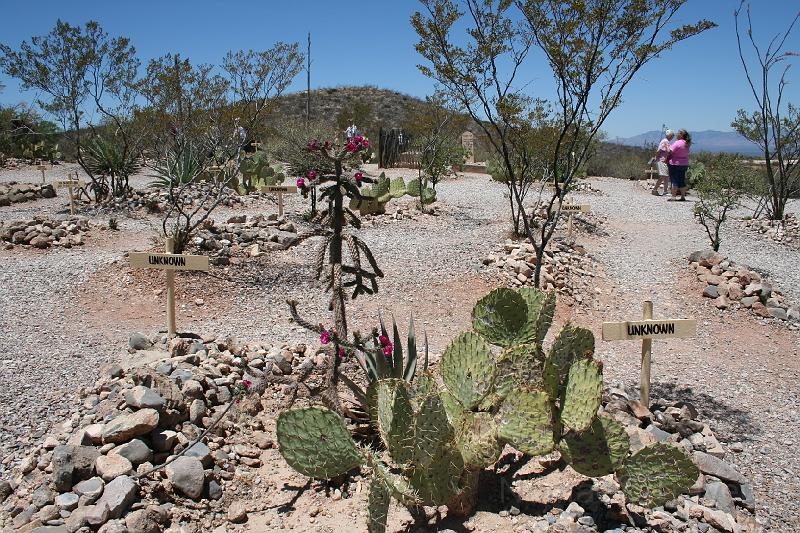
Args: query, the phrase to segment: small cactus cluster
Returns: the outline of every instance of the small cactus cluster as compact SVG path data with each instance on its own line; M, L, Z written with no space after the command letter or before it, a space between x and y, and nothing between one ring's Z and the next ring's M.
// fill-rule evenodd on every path
M268 158L264 152L257 152L253 156L242 160L240 164L240 169L242 176L242 187L248 192L254 190L259 186L272 186L280 184L285 180L285 175L280 167L276 168L271 165Z
M401 176L390 180L383 172L381 174L372 187L365 187L360 190L362 198L351 200L350 209L358 209L362 215L367 214L384 213L386 204L393 198L399 198L406 195L418 198L424 206L436 202L436 191L429 187L423 188L419 179L412 179L407 184Z
M621 423L599 414L603 381L601 363L594 358L594 337L590 330L566 325L546 351L542 344L553 319L555 296L529 287L516 290L500 288L478 301L472 312L473 330L457 336L444 352L439 366L443 388L430 372L423 373L413 384L398 378L375 380L366 391L370 417L385 447L385 454L359 447L347 432L344 420L328 409L316 407L287 410L278 417L277 434L281 452L292 468L311 477L331 478L358 466L367 467L372 477L369 501L369 530L383 532L390 496L407 505L448 505L453 512L470 512L475 503L479 471L496 463L506 443L526 454L536 456L559 450L563 459L578 472L591 477L615 474L629 502L654 507L678 496L695 482L700 471L682 451L666 443L651 445L631 456L629 438Z

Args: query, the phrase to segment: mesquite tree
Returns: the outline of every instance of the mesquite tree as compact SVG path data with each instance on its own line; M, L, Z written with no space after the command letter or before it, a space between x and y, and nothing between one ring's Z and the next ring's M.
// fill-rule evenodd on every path
M739 55L748 83L758 107L752 114L743 109L738 109L736 118L731 124L734 129L759 147L764 156L766 177L769 187L767 210L771 220L783 220L787 200L800 191L800 130L800 108L785 100L785 93L788 83L786 78L790 65L788 59L799 54L785 50L786 41L800 18L800 11L791 22L785 32L777 34L769 43L763 51L754 38L749 3L746 10L747 20L747 36L755 57L755 62L746 58L739 25L739 18L744 0L734 14ZM772 70L784 66L776 83L771 78Z
M154 157L153 167L161 184L167 188L169 206L162 222L164 234L175 238L175 253L180 253L189 241L193 232L231 192L230 188L239 172L242 155L247 136L268 111L275 97L280 95L302 68L303 56L297 44L278 43L266 51L228 52L220 68L209 65L192 65L188 59L167 55L151 61L147 68L148 76L143 82L142 91L149 104L138 119L152 123L151 152Z
M635 0L532 0L512 2L507 0L421 0L424 10L413 15L411 21L419 37L416 49L430 63L419 67L423 73L437 81L449 99L466 110L482 128L491 146L502 161L512 185L512 195L521 214L524 232L538 255L534 281L538 287L545 247L551 238L559 218L564 192L591 150L594 138L609 115L620 103L623 90L642 66L677 43L714 26L711 22L701 21L696 24L675 27L671 20L687 0L657 0L646 2ZM520 88L528 86L520 78L521 69L533 47L538 47L547 58L555 79L557 96L554 105L558 136L549 155L548 174L555 188L546 205L546 217L542 222L527 213L515 184L517 169L513 160L512 138L516 122L527 119L535 100ZM460 46L462 39L453 35L456 24L466 23L466 44Z
M95 21L88 21L83 28L59 20L47 35L33 37L15 49L6 44L0 44L0 69L10 76L21 80L23 89L38 90L36 104L59 122L66 139L79 164L91 180L91 187L95 200L104 200L110 195L127 193L127 181L124 187L112 187L108 181L107 166L93 164L95 159L87 157L87 149L96 147L93 142L103 133L105 144L113 143L116 160L122 161L122 168L129 168L130 162L138 156L139 143L131 124L137 93L137 71L140 63L128 38L122 37L111 38Z

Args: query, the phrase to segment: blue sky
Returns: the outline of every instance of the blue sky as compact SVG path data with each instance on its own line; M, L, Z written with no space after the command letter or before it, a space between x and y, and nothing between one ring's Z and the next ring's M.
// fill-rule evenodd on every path
M58 17L75 25L96 19L109 34L129 36L143 62L169 52L178 52L196 62L218 63L227 50L267 48L276 41L300 41L304 47L307 31L312 33L312 87L368 84L394 89L416 96L424 96L433 92L433 84L415 68L420 59L413 46L417 38L408 20L419 4L412 0L383 0L375 2L339 2L308 0L302 2L182 0L124 2L103 0L40 0L36 2L4 2L1 41L16 46L24 39L49 32ZM674 50L645 67L626 91L623 105L612 114L603 128L612 136L628 136L659 128L663 122L673 128L730 130L730 122L739 107L752 107L752 99L738 59L732 15L740 0L690 0L678 15L682 24L706 17L718 23L719 27L677 45ZM784 28L800 8L798 0L753 0L753 15L756 34L762 42ZM522 75L530 94L547 97L552 96L554 84L546 64L534 54ZM0 83L7 85L0 99L5 104L33 99L33 94L20 92L17 82L0 75ZM787 97L800 105L800 58L796 58ZM788 48L800 52L800 28L796 28ZM296 78L292 90L305 89L305 75Z

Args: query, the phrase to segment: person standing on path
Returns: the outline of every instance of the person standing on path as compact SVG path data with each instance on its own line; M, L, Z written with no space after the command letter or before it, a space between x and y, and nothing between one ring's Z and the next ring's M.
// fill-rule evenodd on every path
M670 145L668 160L669 174L671 185L671 197L667 201L685 201L686 185L686 175L689 164L689 154L691 142L691 137L685 129L680 129L677 134L677 140ZM680 198L676 197L679 192Z
M659 187L663 182L664 195L668 193L669 171L667 162L667 158L669 154L670 144L674 136L672 130L667 129L664 134L664 138L659 142L656 154L654 159L657 164L658 174L658 178L652 191L652 194L656 196L661 196L658 192Z

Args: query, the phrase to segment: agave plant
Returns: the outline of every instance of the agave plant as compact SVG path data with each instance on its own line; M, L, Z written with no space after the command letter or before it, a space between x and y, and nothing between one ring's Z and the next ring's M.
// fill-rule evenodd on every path
M192 145L187 145L179 150L173 148L169 150L164 158L156 162L151 169L156 173L150 177L155 179L149 183L149 187L166 188L187 184L195 181L204 173L204 167L198 152Z

